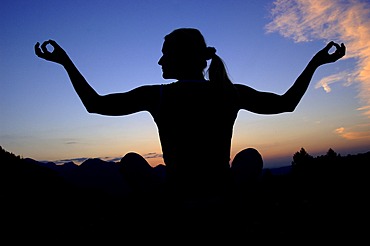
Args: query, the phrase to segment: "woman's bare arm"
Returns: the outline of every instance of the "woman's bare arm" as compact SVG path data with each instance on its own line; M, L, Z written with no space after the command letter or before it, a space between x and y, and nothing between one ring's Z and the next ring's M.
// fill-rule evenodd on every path
M305 93L309 85L314 73L318 67L325 64L334 62L341 58L345 55L346 48L343 43L340 45L333 42L330 42L312 58L301 74L298 77L294 83L283 95L267 92L261 92L247 86L239 84L235 84L240 96L240 107L255 113L262 114L275 114L294 111ZM336 46L336 51L331 54L328 53L331 47Z
M35 48L35 52L37 56L46 60L60 64L64 67L76 92L80 98L86 109L90 113L95 113L105 115L125 115L145 110L149 110L155 99L152 92L160 90L154 86L142 86L127 92L104 95L99 95L89 84L63 49L53 40L43 42L40 49L40 44L36 43ZM49 43L54 49L52 52L48 51L46 47Z

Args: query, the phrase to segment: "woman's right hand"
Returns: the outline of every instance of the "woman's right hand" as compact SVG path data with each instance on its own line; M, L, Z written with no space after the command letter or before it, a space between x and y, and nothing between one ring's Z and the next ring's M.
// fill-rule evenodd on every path
M49 40L42 43L40 49L40 43L38 42L34 45L35 53L38 57L45 59L45 60L57 63L63 65L70 60L68 56L64 50L53 40ZM53 51L52 52L48 51L47 47L45 47L49 44L53 47Z

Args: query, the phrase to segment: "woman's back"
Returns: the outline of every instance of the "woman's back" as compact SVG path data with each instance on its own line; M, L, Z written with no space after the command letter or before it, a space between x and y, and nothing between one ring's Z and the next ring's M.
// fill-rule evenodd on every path
M160 104L158 110L153 116L158 128L160 138L162 147L163 157L166 164L168 177L172 183L178 186L186 186L188 190L192 186L200 188L205 186L205 189L210 190L224 182L229 174L229 167L230 149L233 126L237 115L238 109L237 100L229 95L224 89L208 81L181 81L162 86Z

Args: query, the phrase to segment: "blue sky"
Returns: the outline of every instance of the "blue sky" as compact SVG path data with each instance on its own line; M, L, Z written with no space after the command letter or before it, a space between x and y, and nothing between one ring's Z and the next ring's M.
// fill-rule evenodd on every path
M166 1L77 1L11 1L5 0L0 3L0 25L2 32L0 42L0 146L20 156L53 161L97 157L105 159L118 158L131 150L147 156L152 166L162 162L160 157L161 151L156 126L148 113L143 112L128 116L111 117L88 114L74 91L66 73L61 66L42 60L35 56L33 47L36 42L54 39L65 49L81 72L98 93L104 94L129 90L144 84L157 84L173 82L161 78L161 69L157 62L160 57L164 36L177 27L196 27L203 33L208 44L216 48L218 54L225 62L232 80L237 83L243 83L260 90L283 93L289 88L313 55L329 41L344 42L347 47L347 54L345 58L333 64L324 65L317 70L307 92L295 112L276 115L256 115L246 111L240 112L234 130L231 159L239 151L247 147L256 147L264 157L266 167L278 165L282 159L289 165L293 154L303 147L312 155L323 155L330 148L343 155L370 151L370 46L370 5L368 1L337 1L333 0L303 1L268 1L264 0L248 1L201 1Z

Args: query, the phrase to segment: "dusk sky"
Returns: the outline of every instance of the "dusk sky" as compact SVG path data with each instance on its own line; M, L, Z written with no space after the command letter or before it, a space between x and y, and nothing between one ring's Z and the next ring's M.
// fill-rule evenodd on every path
M346 56L335 63L323 65L315 73L309 88L294 112L275 115L259 115L246 111L240 111L234 129L231 160L238 151L248 147L258 148L265 161L265 167L273 167L281 164L283 160L289 165L293 155L303 147L310 154L314 156L326 154L329 148L343 155L370 152L370 2L358 0L304 0L300 1L288 0L269 1L265 0L214 0L210 1L196 0L155 0L85 1L76 0L54 1L36 1L3 0L0 4L0 25L1 29L0 50L0 144L4 149L22 157L59 162L72 160L78 163L85 158L100 158L106 160L120 158L128 152L135 151L147 157L152 166L163 163L156 125L147 111L126 116L110 117L88 113L75 92L63 67L39 58L34 53L34 43L54 39L64 48L86 79L99 94L104 94L127 91L141 85L168 83L173 81L163 79L161 68L157 63L160 57L164 36L178 27L195 27L202 32L208 45L216 48L219 56L225 61L232 82L248 85L256 89L282 94L290 87L315 53L332 40L347 46Z

